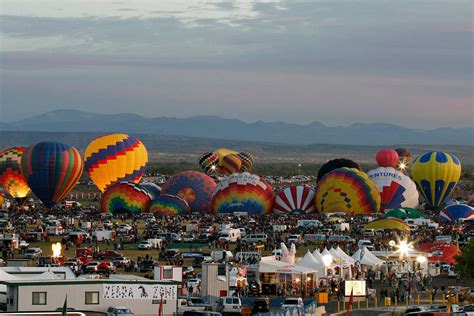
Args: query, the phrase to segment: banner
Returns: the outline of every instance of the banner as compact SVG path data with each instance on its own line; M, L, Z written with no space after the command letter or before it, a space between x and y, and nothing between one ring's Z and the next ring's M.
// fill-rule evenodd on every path
M169 299L172 300L177 300L177 285L149 284L103 284L103 299L139 299L158 300L162 298L165 300Z

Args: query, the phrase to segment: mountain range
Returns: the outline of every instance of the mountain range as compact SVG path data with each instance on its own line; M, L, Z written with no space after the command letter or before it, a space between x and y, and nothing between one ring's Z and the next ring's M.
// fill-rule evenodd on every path
M264 122L260 121L249 123L236 119L228 119L215 116L198 116L187 118L175 118L165 117L147 118L134 114L101 114L72 110L55 110L40 115L13 122L0 122L0 131L23 132L82 132L105 133L119 132L124 133L162 135L228 140L266 142L301 145L316 144L367 145L423 144L428 145L473 145L474 128L440 128L428 130L406 128L397 125L384 123L375 123L369 124L357 123L347 126L339 126L333 127L317 122L304 125L281 122Z

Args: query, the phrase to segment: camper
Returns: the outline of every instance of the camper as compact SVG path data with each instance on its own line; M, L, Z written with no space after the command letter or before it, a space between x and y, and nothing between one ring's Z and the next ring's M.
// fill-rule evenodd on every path
M223 261L225 256L226 261L231 261L233 258L234 257L231 251L227 251L226 250L222 251L212 251L210 256L212 261Z
M273 232L277 233L280 232L285 232L287 229L288 228L287 225L273 225Z
M241 238L241 231L238 229L224 229L226 230L222 230L219 234L219 241L232 242L236 242L237 240L237 239Z
M435 222L430 219L424 218L417 218L415 219L405 219L404 222L409 225L412 229L417 227L418 226L427 226L430 228L438 229L439 225L439 224Z
M113 240L115 237L115 233L113 230L109 230L102 228L98 228L98 229L94 231L92 235L96 237L98 241L111 240Z
M298 220L297 225L297 227L322 227L323 225L320 221L316 220Z

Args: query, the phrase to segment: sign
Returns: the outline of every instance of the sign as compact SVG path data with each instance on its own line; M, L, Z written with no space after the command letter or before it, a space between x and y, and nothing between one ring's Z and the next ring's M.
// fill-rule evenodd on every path
M162 298L165 300L169 299L172 300L177 300L177 285L149 284L103 284L103 299L139 299L158 300Z
M353 295L354 297L361 296L365 297L366 295L366 281L364 280L353 280L349 281L345 281L345 297L350 297L352 289L353 291Z

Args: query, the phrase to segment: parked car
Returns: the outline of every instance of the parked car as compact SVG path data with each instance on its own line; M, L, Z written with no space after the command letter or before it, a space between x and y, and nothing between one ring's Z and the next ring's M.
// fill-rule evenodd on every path
M128 234L132 229L132 227L128 224L121 224L117 229L117 233L120 234Z
M252 308L252 314L265 313L271 312L270 311L270 303L268 298L257 298L254 302Z
M132 311L129 308L121 306L112 307L112 306L108 308L107 311L106 315L109 316L130 316L134 315Z
M192 286L193 288L197 288L201 283L201 279L196 278L193 278L186 280L186 283L188 288Z
M282 302L281 308L283 311L290 310L302 310L304 306L304 304L302 298L298 297L296 298L286 298L283 303Z
M100 263L95 261L93 262L89 262L85 267L85 272L87 273L91 273L98 272L98 267Z
M242 306L242 305L241 301L239 297L222 297L218 299L216 311L221 313L224 314L241 314Z
M139 268L139 272L152 272L154 269L154 261L152 260L141 260L138 266Z
M130 263L130 259L129 259L125 257L117 257L113 259L112 262L116 267L122 267L129 263Z
M102 260L105 259L111 259L119 257L123 257L123 254L113 250L107 250L103 251L100 251L93 253L93 258L96 259Z
M425 306L414 306L407 308L404 313L404 315L417 315L421 313L426 312L430 310L430 308Z
M29 243L27 241L23 240L21 240L19 244L19 248L23 249L27 249L29 247Z
M138 249L141 250L146 250L153 249L153 244L149 241L144 241L142 242L138 245Z
M257 233L255 234L247 234L242 240L243 243L262 243L266 242L268 237L266 234L262 233Z
M36 259L43 255L41 248L34 247L36 248L29 248L25 251L24 256L24 258L29 259Z

